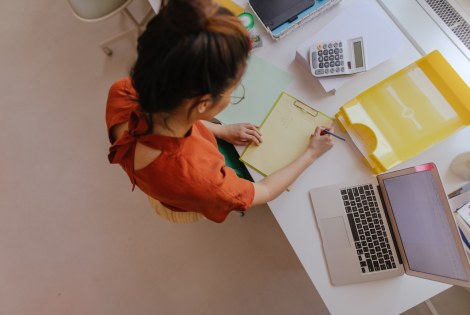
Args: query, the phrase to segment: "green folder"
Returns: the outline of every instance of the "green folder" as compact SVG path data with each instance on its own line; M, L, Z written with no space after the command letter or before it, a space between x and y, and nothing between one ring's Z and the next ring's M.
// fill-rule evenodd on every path
M245 88L245 99L241 102L235 105L230 105L222 112L215 117L224 124L229 124L247 122L253 123L259 126L281 92L285 90L292 80L292 76L288 73L284 71L255 55L251 55L248 64L246 72L241 80Z

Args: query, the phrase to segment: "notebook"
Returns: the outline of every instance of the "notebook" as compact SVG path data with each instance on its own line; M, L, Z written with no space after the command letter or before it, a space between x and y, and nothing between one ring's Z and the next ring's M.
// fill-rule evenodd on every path
M321 238L331 283L335 285L341 285L389 278L406 274L460 286L470 287L470 266L443 187L436 166L432 163L426 164L387 173L363 180L314 188L309 192Z
M304 152L308 145L310 137L314 132L317 126L330 127L333 122L332 118L305 104L289 94L282 92L274 104L259 128L260 133L263 135L263 142L259 146L252 144L246 147L241 156L240 160L261 174L266 176L276 171L292 162Z

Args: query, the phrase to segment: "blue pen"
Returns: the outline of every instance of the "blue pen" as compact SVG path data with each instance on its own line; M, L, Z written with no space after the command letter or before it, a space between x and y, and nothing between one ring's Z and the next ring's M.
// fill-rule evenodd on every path
M325 133L333 136L343 141L346 141L346 139L335 134L331 132L327 129L322 129L321 134L324 134Z

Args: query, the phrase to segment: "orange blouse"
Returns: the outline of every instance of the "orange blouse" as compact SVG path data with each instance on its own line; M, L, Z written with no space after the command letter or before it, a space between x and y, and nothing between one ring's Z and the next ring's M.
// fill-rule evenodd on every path
M147 134L148 124L145 116L140 110L140 106L136 100L137 94L132 85L131 79L127 77L115 82L110 89L107 102L106 113L106 119L108 134L111 140L110 130L114 126L128 122L128 130L111 145L109 156L110 163L117 163L121 165L128 175L134 187L138 186L142 191L153 198L158 200L169 209L175 211L189 211L201 213L207 218L216 222L223 222L230 211L243 211L251 206L254 196L254 188L253 183L237 176L234 170L226 166L224 156L218 151L215 136L198 120L192 127L187 136L179 138L152 134ZM146 167L134 171L134 158L136 142L163 152Z

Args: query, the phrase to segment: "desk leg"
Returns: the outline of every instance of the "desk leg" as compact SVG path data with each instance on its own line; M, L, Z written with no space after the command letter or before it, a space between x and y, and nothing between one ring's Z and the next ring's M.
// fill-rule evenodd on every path
M439 314L432 303L430 299L429 299L425 301L425 303L428 308L432 314L433 315L439 315Z

